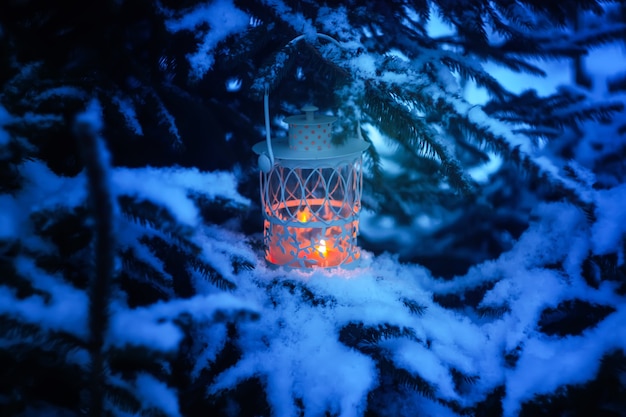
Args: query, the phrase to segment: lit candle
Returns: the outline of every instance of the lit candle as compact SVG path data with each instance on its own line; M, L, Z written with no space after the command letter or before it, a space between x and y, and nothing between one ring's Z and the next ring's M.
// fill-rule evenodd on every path
M323 239L320 240L320 244L317 248L317 249L323 257L326 257L327 253L327 250L326 241Z

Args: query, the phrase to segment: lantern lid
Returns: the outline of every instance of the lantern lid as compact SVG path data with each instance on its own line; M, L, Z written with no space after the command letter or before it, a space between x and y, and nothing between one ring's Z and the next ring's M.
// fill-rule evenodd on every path
M295 150L290 147L287 139L275 139L271 142L275 159L300 161L315 160L337 159L345 157L350 157L361 153L369 147L369 143L355 137L346 140L344 144L337 145L333 144L332 147L320 150L313 153L305 150ZM251 149L256 153L260 155L268 151L267 142L263 141L255 144Z
M302 126L316 124L329 124L334 122L338 119L334 116L320 115L315 116L315 112L319 109L315 106L311 105L305 105L300 109L305 113L284 118L284 122L287 123L291 126Z

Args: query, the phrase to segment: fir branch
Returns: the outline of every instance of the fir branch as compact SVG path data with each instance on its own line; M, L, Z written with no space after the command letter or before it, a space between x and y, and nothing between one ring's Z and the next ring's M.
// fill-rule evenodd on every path
M515 128L510 131L515 134L523 135L531 139L535 144L540 142L542 140L550 140L558 138L564 132L560 129L548 127L530 127L526 128Z
M478 125L472 121L470 119L467 115L456 113L449 116L449 124L454 127L454 129L464 134L466 139L473 141L478 144L498 153L506 157L511 154L511 149L506 139L490 131L487 127ZM449 111L454 110L450 106Z
M612 43L621 41L626 38L626 24L616 24L608 27L603 25L595 30L587 29L576 34L572 40L575 44L588 49L605 45Z
M178 244L188 250L195 252L194 247L189 241L189 237L195 232L192 227L178 221L166 207L157 204L149 200L142 199L138 197L126 195L119 195L118 202L122 213L127 219L144 227L154 229L159 231L169 238L173 239Z
M383 176L383 172L381 158L376 148L373 144L367 133L363 128L359 126L361 136L363 140L370 144L370 145L365 152L366 158L366 163L375 180L381 180Z
M218 52L220 59L216 59L216 64L222 69L228 71L237 70L245 65L246 58L260 54L262 50L266 49L270 44L272 40L272 32L268 30L267 26L261 22L256 22L255 18L251 16L251 22L255 22L244 32L234 35L232 42L229 42L228 48L219 50Z
M621 416L626 406L626 388L623 382L624 375L622 370L626 362L626 358L622 350L613 350L605 353L600 360L600 366L594 378L584 383L568 384L559 388L553 393L536 395L531 399L523 404L520 413L521 417L551 417L557 415L576 415Z
M409 149L415 148L421 154L430 158L434 158L440 161L446 161L447 157L442 147L434 138L435 133L426 123L423 119L411 117L407 110L395 101L392 96L386 94L380 89L376 87L371 83L366 83L366 90L364 96L364 109L377 124L384 133L390 137L392 137Z
M495 1L490 4L490 9L493 9L496 14L502 16L508 23L517 27L527 32L531 32L537 29L537 24L535 16L527 12L523 5L517 2L501 1Z
M350 323L341 329L340 334L340 341L348 346L361 350L378 350L378 343L384 340L395 338L408 338L413 340L417 340L414 330L410 328L397 326L386 323L380 324L376 326L366 326L362 323Z
M217 287L223 290L227 290L231 291L237 288L235 284L223 277L217 270L207 263L195 258L188 261L188 263L193 271L197 272L205 279L213 284Z
M453 54L447 54L441 58L441 62L453 71L458 72L461 77L466 80L471 79L479 86L486 88L489 93L501 99L512 95L501 85L499 81L480 68L478 69L466 64L461 60L457 59Z
M109 402L119 409L126 412L131 413L136 415L138 413L142 410L142 403L127 389L120 386L108 383L104 385L103 389Z
M288 45L273 53L265 62L257 72L257 76L249 90L252 98L259 100L263 97L266 85L272 92L292 68L296 60L297 54L297 50L295 45L289 44Z
M519 32L514 28L507 24L492 7L487 7L487 18L494 33L498 34L507 38L510 38L515 36L519 36Z
M491 54L490 53L489 58L495 62L505 67L517 72L525 72L530 74L534 76L542 77L546 77L547 73L543 69L524 60L507 54L493 51L495 52Z
M169 367L164 365L169 363L175 356L175 352L165 352L153 349L146 346L127 345L122 347L110 346L106 352L110 372L115 375L119 375L126 379L135 379L139 373L147 372L159 380L165 380L169 377L170 373Z
M123 266L125 270L131 270L134 275L143 277L148 280L153 281L160 287L166 288L170 285L171 277L158 270L153 266L138 257L133 249L123 249L119 254ZM151 249L147 248L148 252Z
M560 110L556 110L551 114L556 126L564 128L565 127L579 125L585 121L603 122L609 120L613 114L622 111L624 108L624 104L619 102L614 103L603 103L581 108L573 108Z
M173 291L173 278L163 270L158 270L153 266L139 258L137 256L132 249L126 249L120 252L120 256L123 268L118 279L120 286L128 293L128 304L132 307L149 304L161 300L171 299L175 295ZM150 251L149 246L145 249Z
M481 306L477 308L478 315L482 318L490 318L494 319L497 318L501 318L505 314L511 311L509 306L505 305L499 306Z
M625 353L618 350L613 353L608 354L604 355L601 359L601 366L608 370L612 371L618 374L621 373L626 373L626 353Z
M153 235L149 236L145 235L140 238L140 242L148 247L164 265L163 269L165 273L172 277L172 289L176 297L183 298L187 298L193 296L194 290L191 278L189 263L188 259L194 259L201 254L202 250L194 243L187 240L180 242L174 239L167 239L157 235Z
M2 276L2 284L12 289L17 297L21 299L34 295L40 296L45 302L49 302L51 297L49 293L34 287L31 280L19 274L16 269L11 259L8 259L8 262L4 262L4 255L0 259L1 263L0 264L0 276ZM15 252L12 251L7 254L10 255ZM15 249L18 249L18 245L15 245ZM14 254L17 255L18 251Z
M453 381L455 385L455 389L459 392L461 391L461 386L464 384L474 384L481 378L477 375L468 375L453 367L454 368L450 368L450 373L452 377Z
M313 64L314 68L318 68L314 72L317 78L324 76L335 80L335 83L344 82L351 79L352 77L351 73L346 69L338 64L335 59L331 59L328 52L325 56L317 46L307 42L306 43L303 38L298 44L303 44L303 48L309 58L309 63ZM343 50L337 49L335 45L333 50L338 54L342 54Z
M210 197L203 193L199 192L188 192L188 198L192 200L198 208L202 219L207 223L218 224L222 224L244 214L248 206L220 196Z
M546 59L573 58L586 52L585 48L573 44L573 43L554 38L540 32L536 35L510 38L496 46L492 46L481 55L490 57L492 54L509 55L527 58Z
M416 13L419 17L423 25L424 25L429 21L430 17L430 5L428 0L420 0L418 1L413 1L411 5Z
M141 411L141 416L144 417L171 417L171 414L168 413L163 410L159 409L160 408L150 407L152 408L145 409Z
M44 404L48 407L53 408L58 407L65 411L79 408L87 381L84 370L78 364L69 364L66 359L67 352L53 343L49 345L37 345L27 342L10 346L10 350L0 346L0 390L2 397L0 404L0 411L3 416L23 415L24 407L35 404ZM8 413L11 408L22 411L16 414ZM20 353L15 356L15 351Z
M427 308L427 307L420 304L415 301L412 300L407 298L402 298L402 302L404 306L405 306L409 309L411 313L416 315L418 316L422 316L425 312Z
M621 285L621 293L626 293L626 264L620 261L621 258L615 253L604 255L592 255L588 257L583 261L581 274L587 283L592 287L597 288L601 282L606 280L615 282Z
M550 112L554 109L561 109L567 107L572 107L583 102L587 99L586 95L572 89L562 89L556 93L546 97L540 97L535 89L531 89L525 91L519 95L510 96L505 100L492 100L482 107L484 112L500 120L517 123L523 122L531 124L538 125L540 120L551 117Z
M318 296L306 286L300 282L289 280L276 279L272 281L270 288L275 287L281 287L286 288L292 296L298 294L302 301L313 307L326 307L336 305L336 299L331 296ZM274 303L278 304L278 302L272 297Z
M480 48L489 43L487 34L486 25L482 17L483 8L479 5L475 3L468 3L461 14L459 12L457 30L461 36L466 39L476 48Z
M82 206L74 207L55 207L52 209L46 209L34 212L31 216L31 219L38 235L50 240L58 249L60 257L64 258L68 258L73 255L77 255L82 252L92 239L94 231L87 226L89 214L89 208Z
M239 256L233 256L231 259L231 265L235 274L237 274L243 271L250 271L254 269L256 265L252 261Z
M436 391L434 387L419 375L416 375L402 368L397 367L391 360L381 356L377 358L377 367L383 378L390 378L393 382L393 386L401 386L406 387L430 399L435 399L435 395Z
M6 341L12 339L21 340L31 338L34 340L46 340L46 332L38 325L26 323L6 314L0 314L0 334L2 335L2 339Z
M22 356L27 355L29 350L36 349L41 349L51 352L57 352L61 358L66 356L69 352L87 348L85 341L78 337L69 333L60 331L49 331L36 324L28 323L17 319L6 314L0 314L0 333L4 347L22 345L26 341L30 342L30 347L24 348L14 348L11 355L16 360L20 360Z
M270 55L269 57L257 72L257 76L250 89L250 93L253 98L260 100L264 94L266 84L271 92L276 88L292 69L296 60L304 58L308 62L302 63L313 72L314 72L317 78L332 78L338 80L346 80L350 78L350 73L344 68L337 64L326 56L323 56L319 49L302 38L295 42L290 42L279 50Z
M615 311L614 307L594 304L578 299L562 301L556 308L548 308L542 311L538 324L539 330L544 333L550 335L557 335L562 337L568 335L579 335L585 330L596 325L611 313Z
M441 174L446 178L452 188L465 194L469 194L472 190L472 183L466 176L457 159L449 155L445 147L436 139L437 133L429 124L425 118L417 117L410 113L406 107L395 100L392 94L386 94L379 88L368 82L363 100L364 108L376 123L383 133L397 141L402 146L416 157L425 156L439 161ZM442 99L433 100L420 94L409 94L408 100L417 107L423 107L428 111L428 115L440 119L456 113L454 109ZM416 102L418 96L422 98L422 102Z
M570 17L566 11L567 9L562 7L558 4L559 3L555 4L533 0L521 0L520 3L528 8L533 14L542 15L553 21L560 26L565 26L565 25Z
M607 88L609 92L614 93L620 91L626 91L626 72L621 72L607 79Z

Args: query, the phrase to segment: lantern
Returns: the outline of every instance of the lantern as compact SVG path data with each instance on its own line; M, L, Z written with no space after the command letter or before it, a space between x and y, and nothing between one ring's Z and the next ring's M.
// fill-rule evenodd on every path
M255 144L253 150L259 155L261 200L264 219L264 240L266 260L273 265L297 268L355 266L360 257L357 241L363 177L362 172L362 154L370 144L359 138L351 138L341 145L332 143L332 130L335 117L316 114L317 108L313 106L304 106L303 114L285 118L289 128L288 139L272 141L269 130L268 95L266 87L265 107L266 141Z

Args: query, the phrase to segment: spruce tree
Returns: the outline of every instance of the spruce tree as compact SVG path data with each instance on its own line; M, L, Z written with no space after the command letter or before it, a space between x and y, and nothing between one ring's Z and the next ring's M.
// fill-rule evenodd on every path
M533 363L526 345L566 347L569 340L588 342L592 331L605 332L624 292L623 235L614 246L597 244L581 255L559 244L570 229L597 242L623 183L623 73L608 80L609 97L594 98L582 63L591 47L625 39L623 8L598 2L483 1L301 2L264 1L62 2L32 1L7 1L0 6L0 58L6 70L0 76L0 229L1 415L61 414L144 415L430 415L545 415L601 411L616 416L623 408L624 350L605 353L595 378L525 399L507 378L493 377L493 366L511 376ZM429 266L447 282L387 255L371 257L358 282L366 291L356 291L331 273L300 274L266 269L262 263L256 167L250 145L260 140L264 86L270 86L272 116L293 114L308 101L339 117L337 142L359 135L369 141L364 204L380 219L391 219L395 232L420 233L424 243L412 239L406 256ZM516 95L484 68L488 61L518 72L545 75L535 59L570 59L579 83L543 97L531 88ZM561 291L555 303L510 272L518 265ZM486 185L473 180L468 171L485 163L493 152L504 164ZM505 337L487 333L487 327L527 320L523 333ZM481 106L468 100L463 89L471 83L485 89L490 100ZM471 362L477 355L471 334L486 346L497 365ZM365 235L365 248L398 250L401 244ZM595 303L576 290L581 279L592 294L607 291L612 302ZM450 27L449 34L432 36L428 25L436 18ZM441 223L435 232L420 229L420 213ZM589 136L598 127L613 141ZM272 129L277 136L286 134L275 117ZM319 380L337 389L307 385ZM391 151L373 140L379 133Z

